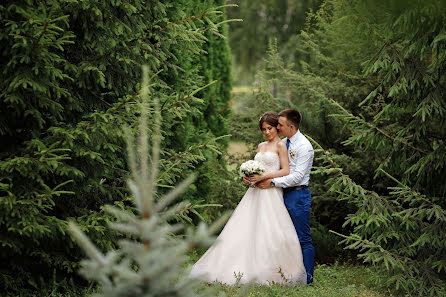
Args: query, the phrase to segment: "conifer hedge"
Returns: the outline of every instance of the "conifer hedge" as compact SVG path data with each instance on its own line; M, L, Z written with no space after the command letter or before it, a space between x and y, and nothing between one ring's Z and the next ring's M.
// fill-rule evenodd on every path
M51 279L56 283L63 283L74 277L76 286L78 282L73 273L81 254L65 232L68 220L75 220L103 251L114 246L115 235L105 231L104 225L111 217L104 214L101 206L107 203L120 208L130 208L125 182L127 173L122 126L129 125L132 132L139 112L135 105L139 100L141 65L146 63L154 74L151 80L152 95L160 100L163 123L161 173L158 182L160 186L166 188L185 176L191 167L198 167L200 174L195 185L185 195L194 204L215 189L201 186L206 177L212 175L206 162L218 162L219 157L212 145L216 136L224 135L227 130L223 120L228 114L227 108L231 86L229 52L224 36L225 10L222 0L214 0L197 3L193 1L75 1L55 0L39 1L28 0L24 1L3 1L0 5L1 80L0 85L1 114L0 125L0 291L15 295L41 291ZM194 205L189 205L179 216L185 218ZM226 144L223 138L217 142L221 148Z

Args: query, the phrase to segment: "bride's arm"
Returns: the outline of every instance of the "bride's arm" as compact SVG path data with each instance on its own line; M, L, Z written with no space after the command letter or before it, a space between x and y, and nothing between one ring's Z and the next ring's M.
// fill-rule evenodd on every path
M286 144L282 141L281 140L278 144L279 157L280 161L280 169L276 171L265 173L261 175L255 175L251 177L251 181L256 182L258 182L267 179L271 179L277 177L285 176L289 174L290 171L289 166L288 152L286 146Z

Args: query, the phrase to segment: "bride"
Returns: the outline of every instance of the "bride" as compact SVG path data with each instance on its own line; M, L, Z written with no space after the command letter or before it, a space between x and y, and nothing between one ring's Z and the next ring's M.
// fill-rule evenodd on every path
M284 204L282 188L270 188L266 189L254 188L249 188L235 210L215 242L193 266L190 273L190 277L199 278L208 282L219 282L230 285L247 283L268 284L272 282L289 285L305 284L307 278L300 244L292 221ZM284 176L289 174L289 163L286 145L278 136L278 132L276 128L278 124L278 116L268 111L260 118L259 127L267 140L259 144L255 160L261 162L265 169L262 179Z

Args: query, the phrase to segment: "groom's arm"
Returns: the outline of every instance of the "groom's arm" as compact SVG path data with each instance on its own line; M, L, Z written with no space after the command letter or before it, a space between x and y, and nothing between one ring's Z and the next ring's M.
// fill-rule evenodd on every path
M271 188L271 180L273 179L266 179L261 181L256 184L257 187L263 189Z
M312 164L314 155L314 151L312 147L306 145L298 149L295 157L297 158L296 165L295 169L291 171L289 175L272 179L276 187L280 187L284 188L302 185L302 181L307 173L309 174Z

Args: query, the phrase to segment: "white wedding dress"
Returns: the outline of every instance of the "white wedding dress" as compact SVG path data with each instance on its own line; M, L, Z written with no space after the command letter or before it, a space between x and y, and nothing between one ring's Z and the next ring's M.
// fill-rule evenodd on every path
M238 284L253 283L268 285L272 282L288 285L305 284L307 279L300 244L294 226L283 201L283 193L281 188L260 189L256 188L249 188L235 210L215 242L194 265L190 273L190 277L199 278L208 282L219 282L231 285L235 284L237 280L236 275L240 277ZM280 170L280 163L279 156L273 152L256 153L255 159L264 165L266 172Z

